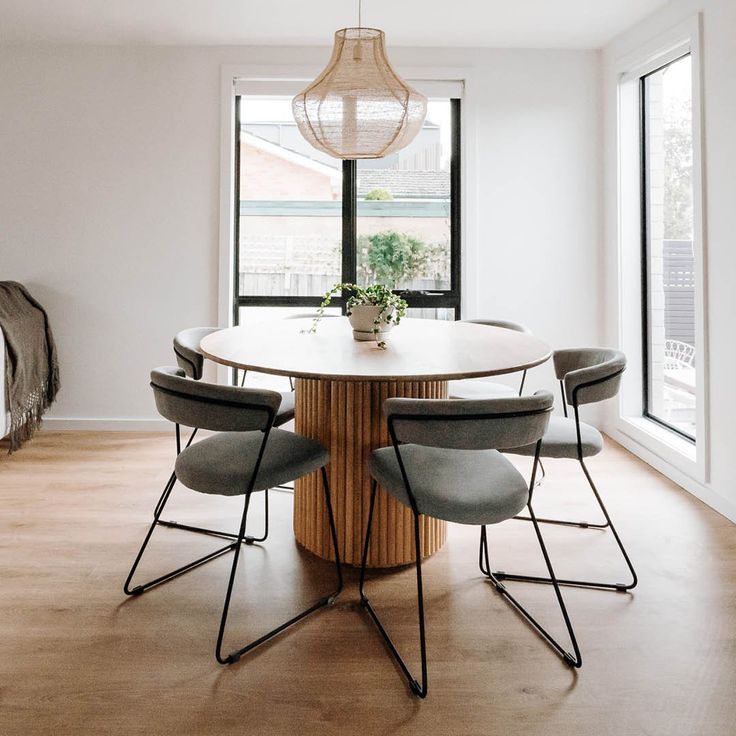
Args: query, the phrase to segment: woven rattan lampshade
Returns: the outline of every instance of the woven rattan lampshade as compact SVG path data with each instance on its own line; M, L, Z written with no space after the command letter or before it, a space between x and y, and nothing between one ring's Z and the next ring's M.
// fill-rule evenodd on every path
M426 98L403 81L392 68L386 56L383 31L376 29L359 27L342 29L336 32L333 52L329 64L314 82L292 99L292 105L295 121L306 140L319 150L339 159L366 159L383 157L408 145L420 130L426 115Z

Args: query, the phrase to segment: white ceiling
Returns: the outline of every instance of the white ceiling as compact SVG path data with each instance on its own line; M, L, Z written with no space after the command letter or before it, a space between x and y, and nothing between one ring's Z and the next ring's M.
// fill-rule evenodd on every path
M329 45L334 29L357 24L357 0L0 0L0 43L100 44L105 45L195 45L286 44ZM363 25L384 28L390 45L553 48L597 48L669 0L363 0Z

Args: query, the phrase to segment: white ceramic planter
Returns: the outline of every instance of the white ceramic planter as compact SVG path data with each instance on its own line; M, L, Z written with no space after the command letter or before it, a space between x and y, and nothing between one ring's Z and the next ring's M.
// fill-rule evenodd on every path
M362 341L371 341L376 339L381 340L383 335L392 329L395 323L391 322L386 322L386 317L392 316L394 310L392 306L384 315L383 320L379 327L378 333L374 336L374 322L379 316L381 312L381 307L370 305L353 306L349 318L350 323L353 328L353 336L355 340Z

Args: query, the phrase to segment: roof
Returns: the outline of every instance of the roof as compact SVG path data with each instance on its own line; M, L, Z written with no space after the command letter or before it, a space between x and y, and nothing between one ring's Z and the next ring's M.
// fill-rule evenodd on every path
M358 196L363 197L373 189L386 189L396 198L437 199L445 199L450 197L450 179L449 172L433 170L428 171L387 169L360 169L358 173Z
M300 165L334 179L341 179L342 173L340 169L323 163L300 152L277 144L262 137L246 131L241 131L241 141L246 144L258 149L264 151L295 164Z

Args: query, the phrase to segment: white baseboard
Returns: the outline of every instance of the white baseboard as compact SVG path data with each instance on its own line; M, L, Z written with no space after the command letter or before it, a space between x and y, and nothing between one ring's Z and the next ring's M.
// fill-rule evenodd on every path
M102 431L139 432L172 432L172 423L162 419L120 419L62 418L48 417L43 419L43 428L50 430Z
M649 449L626 434L609 426L605 431L615 441L684 489L711 508L732 522L736 522L736 504L714 491L711 487L696 480L681 471Z

